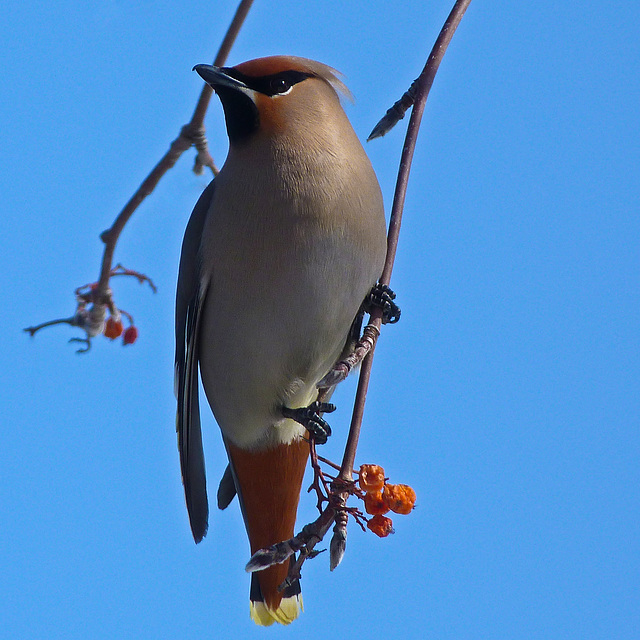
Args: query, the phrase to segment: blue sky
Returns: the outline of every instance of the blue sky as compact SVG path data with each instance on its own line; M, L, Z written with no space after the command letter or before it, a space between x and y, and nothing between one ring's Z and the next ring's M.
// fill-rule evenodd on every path
M31 324L73 313L73 288L97 278L101 249L99 237L190 116L202 83L191 66L211 61L235 9L235 3L8 2L0 17L0 101L3 252L0 256L5 328L0 337L4 437L1 449L0 624L7 638L325 638L337 635L439 639L636 638L640 624L639 500L640 140L637 127L640 101L640 9L633 3L473 2L441 66L426 110L410 182L393 284L404 312L401 323L385 329L377 350L358 461L382 464L393 481L410 483L418 492L418 507L409 517L396 517L396 534L384 541L350 527L347 557L333 574L324 555L307 565L302 578L306 612L291 628L255 629L248 616L248 546L237 506L212 514L209 536L196 548L190 535L181 487L174 429L173 370L173 299L181 237L191 208L209 179L191 174L193 154L188 152L134 216L118 244L116 260L154 277L157 295L133 282L114 280L117 304L134 315L141 335L133 348L97 339L89 355L75 356L70 327L55 327L31 339L20 331ZM451 5L437 0L353 3L257 0L229 63L281 52L319 59L343 71L357 101L347 112L362 139L420 70ZM386 137L367 145L389 208L406 121ZM338 393L327 456L340 460L354 387L350 379ZM226 464L215 422L205 417L205 447L210 485L215 485ZM220 165L227 150L220 105L214 99L207 120L210 145ZM315 515L312 496L302 498L300 523Z

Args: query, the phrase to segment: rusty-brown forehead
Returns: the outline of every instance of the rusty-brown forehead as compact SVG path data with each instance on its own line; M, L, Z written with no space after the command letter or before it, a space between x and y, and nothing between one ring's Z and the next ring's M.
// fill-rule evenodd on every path
M271 75L291 70L306 72L310 72L311 70L294 57L286 56L274 56L251 60L238 64L234 68L246 75L256 77Z

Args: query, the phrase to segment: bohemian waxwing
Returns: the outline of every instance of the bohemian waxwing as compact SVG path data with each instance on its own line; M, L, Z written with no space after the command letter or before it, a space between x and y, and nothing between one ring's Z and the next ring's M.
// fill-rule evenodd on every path
M249 61L227 69L200 64L195 68L222 101L230 144L227 159L218 176L203 192L188 223L182 247L176 305L176 348L177 428L182 474L192 533L198 543L208 531L208 506L198 400L198 363L207 399L221 430L230 463L218 491L218 505L225 509L237 491L252 553L293 536L298 502L308 455L307 430L295 419L295 410L312 404L318 397L317 383L326 375L350 341L351 328L362 307L363 301L381 274L386 252L386 231L381 192L374 171L341 106L338 93L349 93L332 68L301 57L277 56ZM252 619L260 625L287 624L297 617L302 605L298 580L280 592L278 588L287 576L289 561L252 574L250 594Z

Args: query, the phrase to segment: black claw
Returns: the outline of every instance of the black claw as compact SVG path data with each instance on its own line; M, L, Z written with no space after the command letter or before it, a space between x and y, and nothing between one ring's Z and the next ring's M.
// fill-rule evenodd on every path
M317 401L313 403L307 408L311 409L317 413L331 413L336 410L336 406L331 403Z
M400 318L401 314L401 310L395 302L396 294L390 289L388 285L377 283L372 289L364 302L364 308L367 313L370 313L372 309L377 307L382 309L382 324L395 324Z
M328 423L321 417L320 413L330 413L336 410L335 405L317 401L306 407L293 409L286 407L282 407L282 412L285 417L292 419L304 426L315 440L316 444L325 444L328 438L331 434L331 429Z

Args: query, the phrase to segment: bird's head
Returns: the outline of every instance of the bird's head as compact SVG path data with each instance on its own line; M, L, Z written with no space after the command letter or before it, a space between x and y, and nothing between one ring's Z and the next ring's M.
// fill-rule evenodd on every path
M338 77L337 72L329 66L308 59L290 56L273 56L248 61L232 67L219 67L203 64L196 65L194 69L217 93L222 103L230 142L234 145L248 140L254 135L260 132L268 136L277 136L285 133L293 127L305 127L330 123L337 113L343 114L339 101L338 93L351 97L349 90Z

